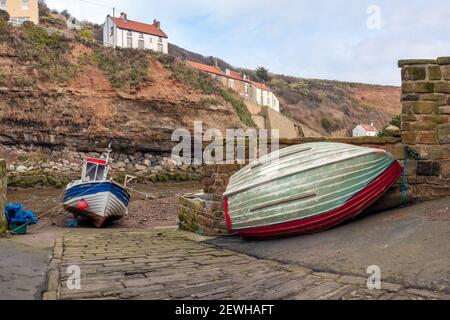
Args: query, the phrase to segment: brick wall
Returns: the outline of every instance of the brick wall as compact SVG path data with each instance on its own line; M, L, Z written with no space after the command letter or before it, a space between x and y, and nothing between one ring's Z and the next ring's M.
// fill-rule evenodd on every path
M433 60L403 60L399 61L402 77L402 142L417 154L415 165L415 176L409 177L409 182L414 185L415 191L421 200L450 196L450 57L444 57Z
M6 204L7 179L6 163L5 160L0 159L0 235L1 235L6 232L7 228L6 221L6 219L4 215L4 208Z

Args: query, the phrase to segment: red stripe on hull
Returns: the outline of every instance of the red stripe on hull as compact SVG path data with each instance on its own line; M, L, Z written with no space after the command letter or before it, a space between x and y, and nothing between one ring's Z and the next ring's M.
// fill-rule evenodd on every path
M337 225L348 219L356 216L382 196L403 173L403 169L396 160L395 163L388 169L366 187L348 201L342 206L329 212L317 216L280 224L244 230L238 230L237 233L244 238L250 238L261 239L306 234L322 231L328 229ZM226 210L227 223L230 230L232 226L231 220Z

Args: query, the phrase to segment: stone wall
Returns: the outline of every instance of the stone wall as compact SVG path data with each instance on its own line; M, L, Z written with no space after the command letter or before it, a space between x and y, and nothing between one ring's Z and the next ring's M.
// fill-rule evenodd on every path
M6 204L7 181L6 161L1 159L0 160L0 235L4 234L7 230L7 226L6 219L4 215L4 208Z
M82 168L83 160L88 157L98 158L102 154L94 152L85 153L67 149L59 150L54 150L50 148L23 145L3 147L0 150L0 157L8 159L8 181L9 187L53 186L58 188L65 187L70 181L79 179ZM205 169L200 166L177 164L171 159L170 155L164 156L156 154L139 152L128 154L113 152L110 159L111 163L111 168L109 176L121 183L125 175L132 175L137 177L139 182L144 183L199 180L203 178Z
M409 178L409 183L413 184L417 195L422 200L450 196L450 57L444 57L433 60L399 60L402 76L402 143L417 153L417 160L414 164L416 175Z

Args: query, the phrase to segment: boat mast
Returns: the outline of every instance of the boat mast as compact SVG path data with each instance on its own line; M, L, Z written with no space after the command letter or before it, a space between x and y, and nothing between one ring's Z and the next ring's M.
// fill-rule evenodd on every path
M109 143L108 147L106 149L107 156L106 158L106 162L109 163L110 155L112 151L112 147L111 149L112 143Z

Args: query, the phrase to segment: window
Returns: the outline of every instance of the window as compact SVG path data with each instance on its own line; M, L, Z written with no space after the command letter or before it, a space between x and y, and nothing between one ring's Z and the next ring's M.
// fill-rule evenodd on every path
M10 18L10 23L14 25L20 25L24 23L24 22L29 20L29 18L27 17L14 17Z
M29 10L30 8L29 4L29 0L22 0L22 9L25 10Z
M132 31L127 31L127 36L132 37Z
M144 40L140 39L138 42L138 48L140 49L144 49L145 47L145 45Z
M158 37L158 42L162 42L162 37Z
M162 43L158 43L158 51L160 52L164 52L163 48L163 44Z
M98 165L96 176L96 180L98 181L105 180L106 178L106 166L104 165Z
M144 39L144 34L143 33L139 33L139 37L140 39Z
M131 37L128 37L127 40L127 46L128 48L132 48L133 46L133 41Z
M107 166L105 165L93 163L86 163L86 167L84 175L83 180L88 181L101 181L106 179L107 175Z
M7 0L0 0L0 9L3 10L7 10Z
M87 163L86 166L86 171L84 176L84 180L90 181L94 181L95 179L97 167L97 164L93 163Z
M114 36L114 27L111 27L111 34L110 35L111 37Z

